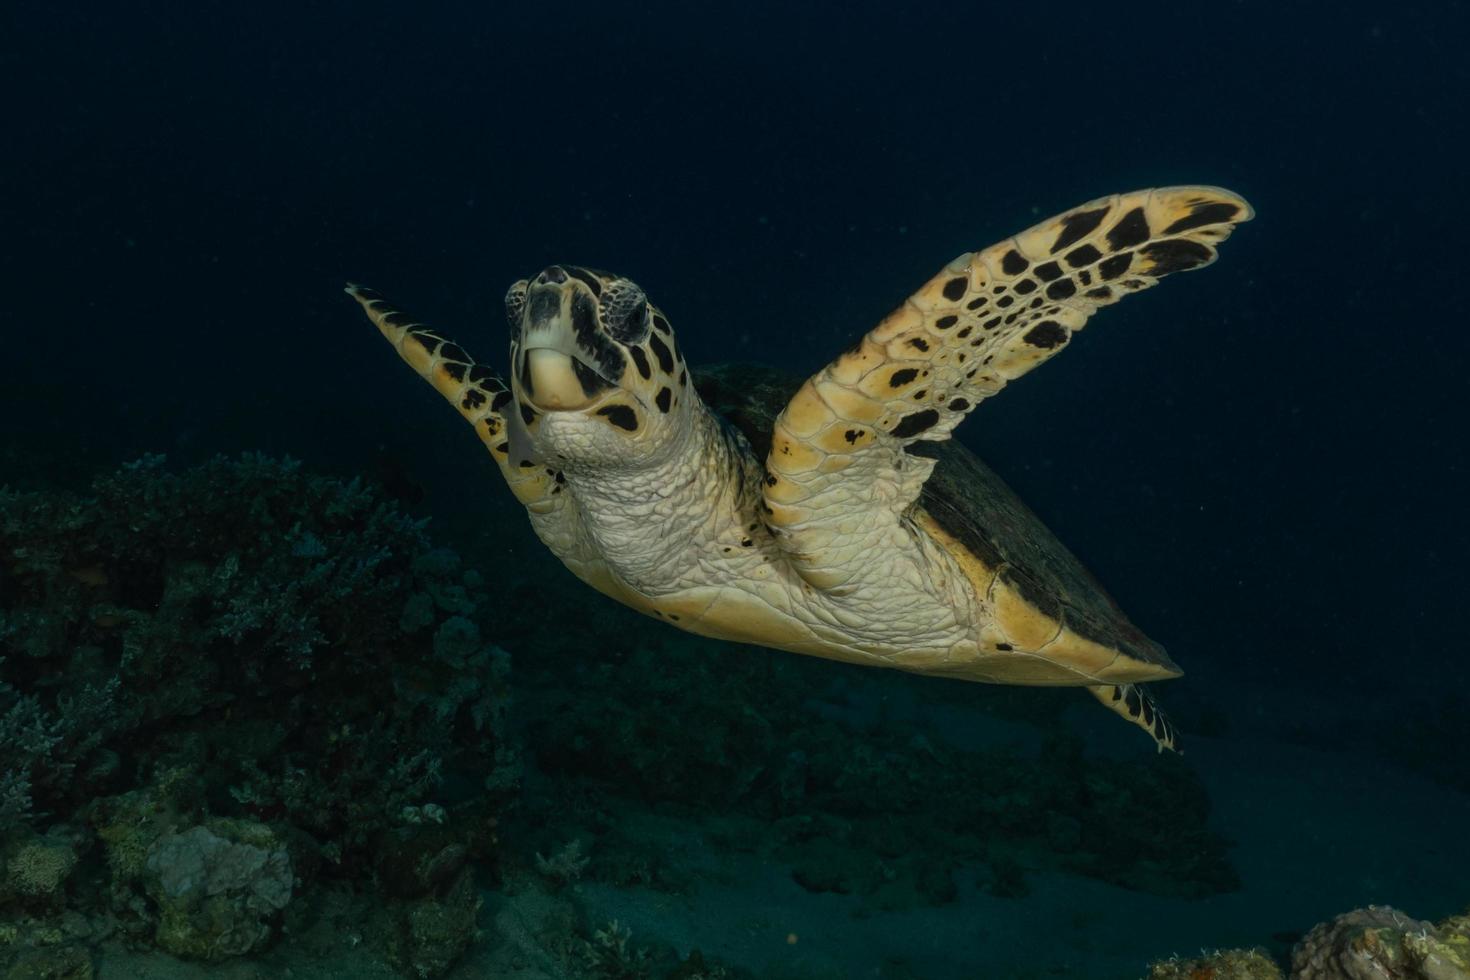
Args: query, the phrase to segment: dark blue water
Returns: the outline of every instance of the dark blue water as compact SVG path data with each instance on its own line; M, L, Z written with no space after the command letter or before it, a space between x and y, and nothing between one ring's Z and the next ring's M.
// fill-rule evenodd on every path
M1221 184L1247 197L1259 214L1222 247L1220 262L1104 312L1063 356L984 405L961 430L1188 672L1176 699L1226 726L1434 777L1463 808L1469 784L1465 624L1470 340L1463 276L1470 75L1462 50L1470 15L1461 3L1080 5L542 5L244 4L8 5L0 14L0 91L6 92L0 175L0 482L28 489L75 485L149 451L182 465L244 449L291 455L323 473L393 473L415 485L416 512L449 529L519 517L474 443L400 367L340 290L346 280L372 284L494 365L505 361L501 298L508 283L557 261L609 268L636 279L670 317L690 361L757 360L805 374L825 363L949 260L1098 195L1169 183ZM1287 931L1366 901L1413 901L1364 889L1280 926ZM1416 913L1432 918L1456 910L1437 884ZM1139 933L1128 940L1141 960L1172 951ZM534 561L525 531L506 531L506 549ZM1279 816L1331 824L1341 812Z

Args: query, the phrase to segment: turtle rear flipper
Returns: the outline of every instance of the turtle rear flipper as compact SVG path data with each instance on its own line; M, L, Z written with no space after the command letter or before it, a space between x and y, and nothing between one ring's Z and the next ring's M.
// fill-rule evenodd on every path
M1136 684L1096 685L1087 688L1103 705L1144 730L1153 737L1160 752L1166 749L1179 753L1177 729L1161 711L1144 686Z
M838 589L869 572L872 547L891 541L934 466L920 442L945 440L976 404L1060 351L1095 311L1172 273L1204 266L1216 258L1215 246L1253 214L1244 199L1219 188L1192 186L1141 191L1092 201L985 250L960 256L844 354L808 380L790 401L774 427L765 494L767 521L803 578L817 589ZM869 546L852 546L856 530Z

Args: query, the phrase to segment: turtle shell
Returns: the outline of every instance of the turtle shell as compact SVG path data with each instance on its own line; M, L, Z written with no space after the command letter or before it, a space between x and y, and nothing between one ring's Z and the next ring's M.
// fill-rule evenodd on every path
M1182 674L1163 649L1132 624L1098 582L995 472L958 441L920 443L925 454L938 460L917 502L953 540L989 568L1000 568L1002 579L1039 611L1084 638L1113 649L1134 660L1157 668L1157 679ZM764 460L770 448L772 424L802 381L773 367L729 363L695 371L696 389L707 405L745 435L759 459Z

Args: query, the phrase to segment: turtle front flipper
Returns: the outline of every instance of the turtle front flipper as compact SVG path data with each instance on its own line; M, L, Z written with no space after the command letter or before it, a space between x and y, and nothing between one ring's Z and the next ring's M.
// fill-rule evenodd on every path
M868 571L872 550L857 543L856 536L889 542L902 531L901 520L918 496L935 463L916 443L945 440L976 404L1060 351L1094 312L1173 273L1208 265L1216 256L1216 246L1253 213L1245 200L1220 188L1189 186L1140 191L1092 201L985 250L960 256L850 349L810 379L795 394L774 425L765 496L768 523L802 577L815 588L837 589Z
M1144 730L1153 737L1160 752L1166 749L1177 753L1182 751L1178 748L1177 730L1158 707L1144 687L1137 684L1097 685L1087 688L1103 705Z
M472 359L462 348L390 306L376 291L352 284L344 290L361 304L365 312L405 362L436 389L468 420L499 466L512 492L527 508L539 512L555 509L555 498L561 488L554 471L546 469L526 452L513 453L515 418L505 415L513 399L507 385L490 369Z

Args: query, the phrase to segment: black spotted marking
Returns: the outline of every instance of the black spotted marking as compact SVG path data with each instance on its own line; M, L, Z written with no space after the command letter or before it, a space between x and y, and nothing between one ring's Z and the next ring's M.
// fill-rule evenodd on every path
M596 302L587 292L577 291L571 300L571 319L576 341L580 350L590 355L596 363L597 371L605 378L621 378L625 368L624 349L603 333L600 327Z
M1150 275L1161 276L1195 268L1208 262L1213 257L1209 247L1200 243L1185 239L1176 239L1156 242L1146 245L1138 251L1151 263L1147 271Z
M636 368L643 379L647 380L651 378L651 368L647 356L644 352L641 347L633 346L628 349Z
M1008 295L1000 298L997 302L997 306L1001 308L1007 308L1014 304L1014 297Z
M653 326L661 332L667 334L671 334L671 326L665 317L660 312L654 312L652 319Z
M928 389L919 389L912 393L910 397L917 401L918 400L922 400L928 396Z
M986 321L982 324L982 328L988 331L993 330L1001 324L1003 317L997 316Z
M1155 718L1153 706L1150 700L1146 697L1141 699L1142 715L1145 724L1149 726L1153 725Z
M1141 710L1142 699L1137 689L1129 685L1126 690L1125 697L1126 706L1130 716L1137 717Z
M511 393L507 390L503 390L495 395L491 403L491 409L498 412L502 410L512 397Z
M1026 295L1038 289L1036 281L1029 279L1022 279L1013 286L1014 292L1022 295Z
M1102 253L1094 246L1090 244L1086 244L1071 251L1064 257L1067 264L1073 268L1088 266L1096 262L1102 257Z
M493 447L493 451L500 454L508 453L509 447L509 442L503 441Z
M1106 286L1102 286L1088 290L1085 294L1088 298L1105 301L1112 299L1112 292L1110 288Z
M528 427L535 420L537 413L530 405L523 401L518 403L520 414L524 422Z
M688 377L687 370L681 370L678 381L681 387L687 385Z
M1073 213L1061 219L1062 229L1052 246L1051 253L1055 254L1085 237L1097 228L1109 211L1108 205L1092 210Z
M1014 649L1013 645L1009 643L1001 642L995 644L995 649L1002 652L1009 652Z
M765 484L769 487L773 487L777 485L778 481L777 477L773 475L768 475L765 479Z
M475 388L470 388L465 391L460 404L461 408L466 411L473 411L478 409L484 405L488 400L485 394L481 391Z
M918 375L917 369L911 368L903 368L894 372L889 379L889 386L892 388L898 388L915 380Z
M1034 273L1042 282L1050 282L1059 278L1064 274L1059 264L1053 260L1034 267Z
M655 399L656 404L662 414L666 414L670 411L672 398L672 391L667 387L661 387Z
M1046 320L1040 322L1024 335L1025 342L1037 348L1050 350L1059 347L1067 341L1069 335L1065 327L1054 321Z
M1240 211L1238 205L1221 202L1208 202L1193 205L1189 214L1176 220L1163 230L1162 234L1169 235L1211 224L1230 222Z
M968 325L957 332L956 337L958 339L964 339L969 337L973 329L973 325Z
M947 300L956 301L962 298L968 289L968 277L960 276L948 280L942 288L942 293Z
M1139 206L1132 209L1107 233L1106 237L1111 250L1116 251L1140 244L1148 240L1151 234L1143 208Z
M1124 694L1124 689L1120 686L1113 686L1111 689L1112 692L1111 699L1114 702L1121 700Z
M940 317L934 324L935 328L939 330L947 330L953 327L958 321L958 316L953 314Z
M468 365L455 361L446 361L440 364L440 368L448 377L457 382L464 382L467 373Z
M603 289L602 281L594 274L588 270L573 266L562 266L561 268L570 276L583 283L597 297L601 297Z
M395 310L382 317L382 321L387 325L395 328L399 328L411 324L412 320L403 312Z
M982 295L972 300L966 304L966 308L970 310L977 310L984 306L988 301L988 297Z
M1002 257L1001 264L1002 271L1008 275L1013 276L1018 275L1026 270L1029 266L1030 262L1015 249L1011 249Z
M674 368L674 362L672 354L668 346L657 335L650 335L648 343L658 361L661 370L666 374L672 373Z
M607 418L610 424L628 431L636 431L638 427L638 421L637 416L633 409L625 405L610 405L597 410L597 415Z
M854 445L860 437L864 434L863 430L855 429L849 429L844 432L844 439L849 445Z
M950 411L959 412L965 411L969 408L970 404L966 399L957 397L951 400L947 407Z
M610 386L595 370L582 363L579 359L573 358L572 363L574 374L585 396L590 399Z
M1098 271L1104 280L1113 280L1127 272L1131 265L1134 252L1123 252L1103 260L1098 267Z
M919 337L909 338L907 342L909 346L921 352L929 352L929 343L924 339Z
M749 538L743 538L741 542L741 547L749 548L753 546L753 540Z
M1077 285L1069 279L1063 279L1051 284L1046 291L1046 297L1055 300L1061 300L1073 296L1077 291Z
M891 435L898 438L907 438L920 434L939 422L939 411L932 409L926 409L904 416L890 431Z
M1083 269L1077 273L1078 282L1083 286L1089 286L1093 282L1090 270Z
M560 312L560 294L554 289L538 288L531 291L525 315L527 321L533 326L549 322L558 316Z

